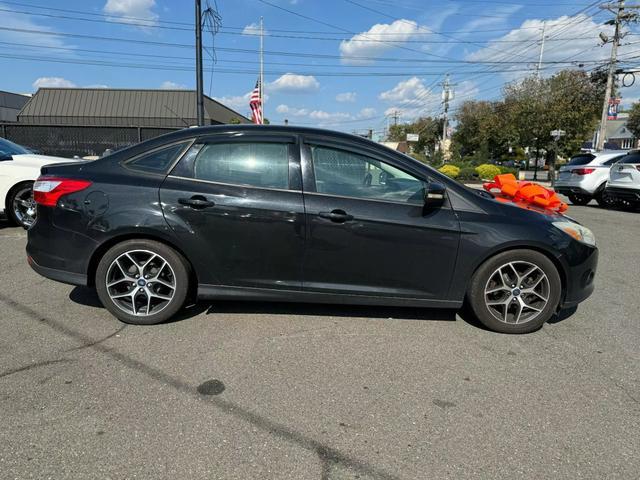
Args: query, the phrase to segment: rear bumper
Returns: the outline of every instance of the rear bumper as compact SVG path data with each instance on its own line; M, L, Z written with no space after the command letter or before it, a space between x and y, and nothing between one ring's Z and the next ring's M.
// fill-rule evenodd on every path
M636 189L615 187L607 187L605 190L606 195L616 200L635 202L640 202L640 189Z
M578 186L564 185L559 185L554 185L554 190L559 193L564 195L568 195L577 194L590 196L594 195L594 192L590 191Z
M42 276L59 282L73 285L86 286L87 284L87 276L83 274L61 270L42 266L37 264L35 260L30 256L28 256L27 260L32 269Z

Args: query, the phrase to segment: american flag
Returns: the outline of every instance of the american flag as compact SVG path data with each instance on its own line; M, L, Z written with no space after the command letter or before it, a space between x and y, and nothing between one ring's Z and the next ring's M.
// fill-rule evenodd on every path
M254 89L251 95L249 104L251 109L252 115L252 119L253 123L262 125L263 123L262 101L261 96L260 80L258 80Z

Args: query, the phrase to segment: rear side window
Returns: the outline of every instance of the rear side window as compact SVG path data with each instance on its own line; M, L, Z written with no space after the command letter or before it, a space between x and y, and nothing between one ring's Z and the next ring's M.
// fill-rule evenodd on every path
M215 143L202 145L193 162L193 177L196 179L229 184L242 185L266 188L288 189L289 183L289 146L285 143Z
M127 168L153 173L166 173L169 168L187 146L188 142L185 142L176 144L161 148L134 158L126 163Z
M576 155L571 158L567 165L575 166L586 165L592 161L595 157L592 155Z
M640 153L633 153L635 154L630 154L625 156L622 160L621 163L630 164L640 164Z
M601 165L609 166L614 164L621 160L623 157L624 159L624 155L622 155L620 156L614 157L602 163L604 164Z

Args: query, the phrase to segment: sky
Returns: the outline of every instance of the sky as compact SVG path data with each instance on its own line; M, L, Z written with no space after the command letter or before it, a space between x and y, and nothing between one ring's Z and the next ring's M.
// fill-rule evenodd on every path
M265 116L273 123L311 125L361 133L371 129L379 135L390 122L407 122L419 116L442 115L441 86L448 73L454 92L451 113L466 99L499 99L504 84L535 73L538 64L543 25L546 33L540 76L548 76L562 68L581 68L590 72L610 56L610 44L603 45L598 33L612 37L612 27L604 24L613 14L598 7L600 2L565 0L324 0L202 0L203 8L216 9L219 28L212 34L213 16L208 16L204 31L205 93L249 117L249 94L257 82L259 67L259 20L264 19ZM41 87L195 89L194 56L194 2L190 0L0 0L0 90L31 94ZM620 50L621 66L632 69L640 58L640 34L637 27L629 27ZM640 80L634 85L620 89L624 107L640 98Z

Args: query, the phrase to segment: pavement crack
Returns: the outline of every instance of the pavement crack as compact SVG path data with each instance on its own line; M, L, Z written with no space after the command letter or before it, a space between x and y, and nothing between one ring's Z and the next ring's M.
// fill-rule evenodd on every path
M60 363L67 363L75 361L75 360L65 358L61 359L49 360L35 363L25 366L10 370L0 373L0 378L2 378L18 373L31 370L38 368Z

